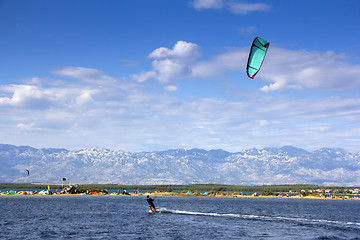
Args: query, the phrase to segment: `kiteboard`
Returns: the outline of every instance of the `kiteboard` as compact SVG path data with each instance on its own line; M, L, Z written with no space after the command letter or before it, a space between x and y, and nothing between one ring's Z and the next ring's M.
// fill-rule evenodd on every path
M159 209L155 210L157 211L149 210L150 215L151 214L160 213L172 213L172 211L170 210L164 209L166 208L163 208Z

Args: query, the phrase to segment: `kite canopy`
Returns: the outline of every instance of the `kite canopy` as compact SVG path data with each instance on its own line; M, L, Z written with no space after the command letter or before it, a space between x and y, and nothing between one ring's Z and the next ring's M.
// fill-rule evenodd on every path
M261 66L264 59L270 43L258 37L257 36L254 40L250 50L247 66L247 74L250 78L254 78L260 69Z

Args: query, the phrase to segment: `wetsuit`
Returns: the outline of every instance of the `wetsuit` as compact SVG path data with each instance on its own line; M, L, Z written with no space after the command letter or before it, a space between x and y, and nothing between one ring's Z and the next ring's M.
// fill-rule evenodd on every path
M154 209L154 211L156 211L154 203L153 204L154 199L153 198L149 198L148 196L147 201L151 210Z

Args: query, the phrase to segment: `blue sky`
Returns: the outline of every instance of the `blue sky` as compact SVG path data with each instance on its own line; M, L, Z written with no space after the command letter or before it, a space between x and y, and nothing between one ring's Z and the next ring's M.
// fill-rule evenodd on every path
M278 147L289 145L300 147L311 151L323 147L340 147L352 152L360 152L360 28L360 1L288 1L186 0L79 1L1 0L0 8L0 143L39 147L63 147L69 149L98 147L131 151L146 151L182 148L222 149L234 152L249 148ZM260 73L253 80L246 76L245 67L251 43L257 35L270 42L270 47Z

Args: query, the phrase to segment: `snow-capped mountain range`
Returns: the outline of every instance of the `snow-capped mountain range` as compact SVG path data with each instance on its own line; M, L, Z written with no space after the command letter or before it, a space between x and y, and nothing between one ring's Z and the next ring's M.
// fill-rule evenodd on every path
M311 152L296 147L288 146L277 148L251 149L233 153L222 150L180 149L152 152L138 152L134 153L96 148L73 151L50 148L38 149L27 146L19 146L0 144L0 182L19 183L52 183L57 184L62 183L62 178L66 177L69 183L104 183L127 184L180 184L203 183L215 183L239 185L288 184L309 184L345 186L360 186L360 153L352 154L341 149L329 148L324 148ZM25 169L29 169L29 176Z

